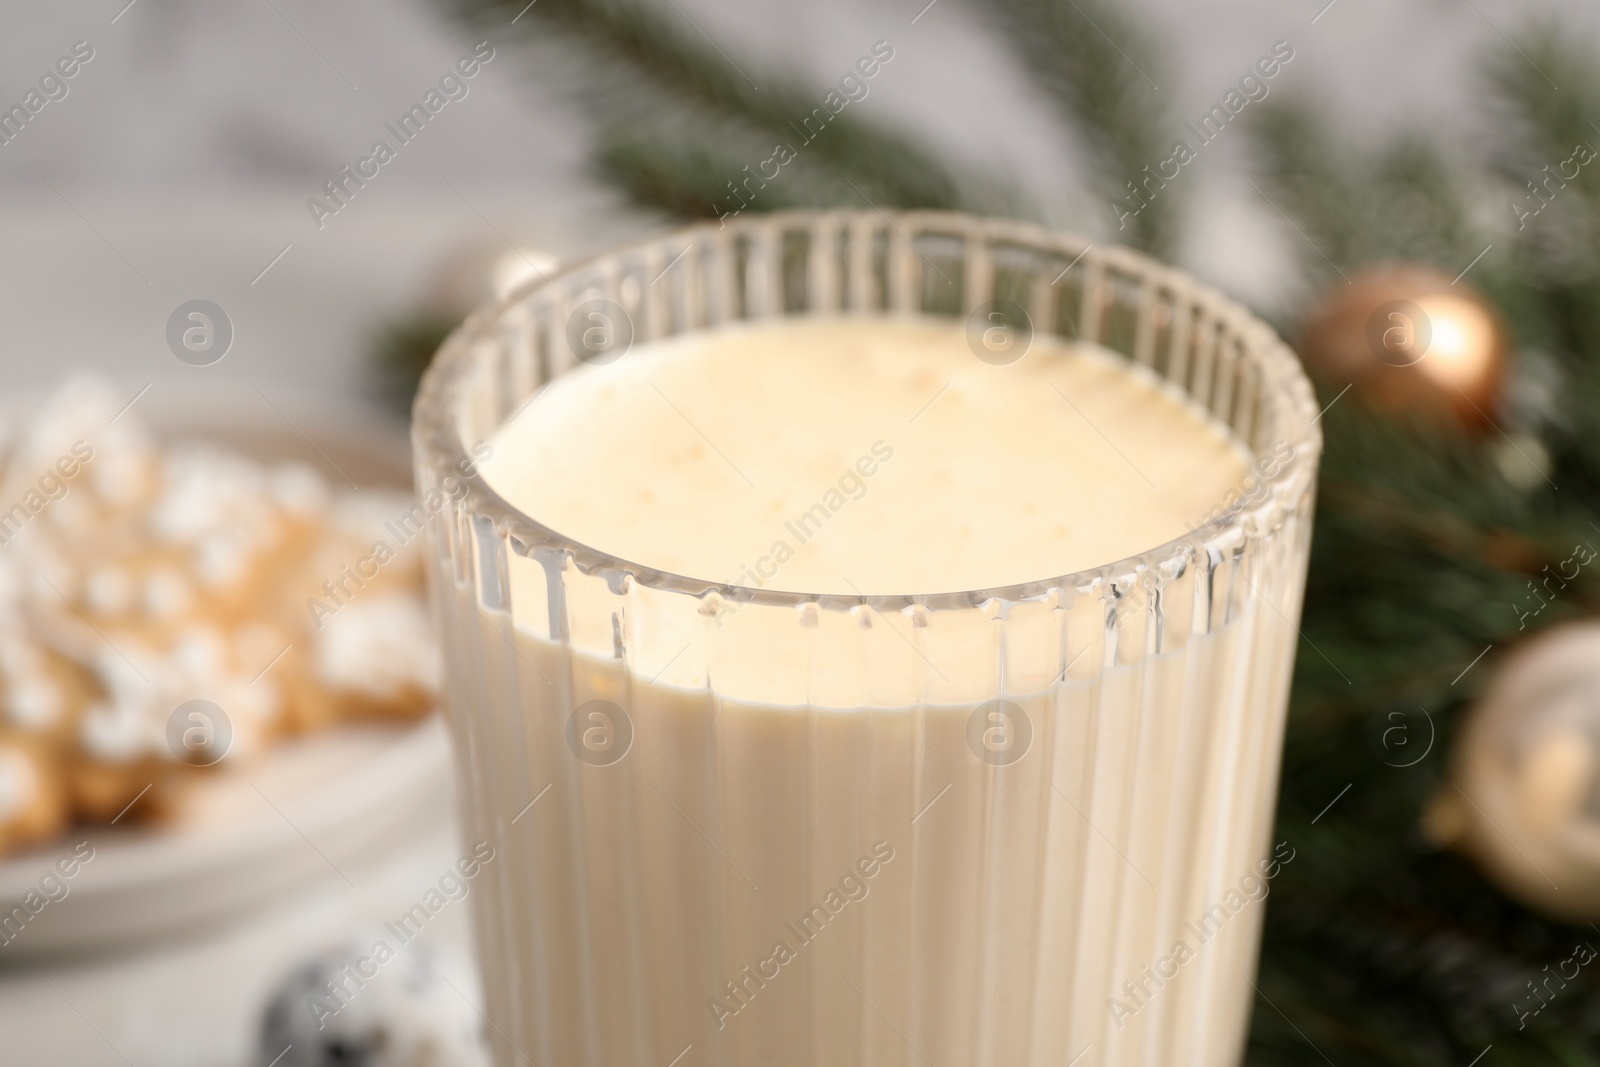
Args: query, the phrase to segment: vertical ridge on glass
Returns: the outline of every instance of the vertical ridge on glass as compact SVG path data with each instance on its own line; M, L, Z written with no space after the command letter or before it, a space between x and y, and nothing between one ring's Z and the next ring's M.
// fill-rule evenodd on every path
M1266 500L1201 523L1183 540L1092 571L1003 590L877 597L773 593L665 575L568 541L473 482L434 519L434 606L446 633L447 682L467 832L489 838L504 857L474 908L479 945L499 1060L661 1067L691 1043L699 1060L728 1067L953 1062L996 1065L1230 1063L1241 1041L1261 909L1241 913L1172 981L1120 1021L1110 1002L1256 862L1266 840L1305 559L1317 438L1309 386L1270 331L1212 292L1138 255L1008 223L929 213L790 212L701 227L563 271L469 321L446 345L418 401L419 487L436 487L452 463L551 378L578 364L563 331L573 307L599 296L628 309L638 343L743 319L832 314L914 316L970 312L991 298L1021 299L1039 330L1106 344L1191 397L1259 455L1281 442L1296 450ZM880 839L897 850L859 906L854 905L719 1030L702 1007L751 960L773 919L820 899L852 855ZM1031 754L1010 766L981 761L961 741L967 714L986 698L1016 701L1035 722ZM634 720L634 751L608 767L579 762L566 749L566 715L592 698L615 700ZM805 666L801 689L756 714L744 663L755 622L768 623ZM801 846L773 839L747 806L764 774L804 812ZM991 652L986 681L941 678L936 662L982 636ZM551 794L511 821L547 778Z

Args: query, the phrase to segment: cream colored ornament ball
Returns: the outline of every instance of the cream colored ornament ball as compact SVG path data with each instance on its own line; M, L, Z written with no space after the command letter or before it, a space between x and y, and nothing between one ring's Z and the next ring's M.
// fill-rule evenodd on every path
M1551 917L1574 921L1600 919L1600 620L1560 625L1530 641L1510 658L1468 717L1453 743L1450 769L1424 815L1423 830L1434 843L1467 853L1500 888L1529 907Z

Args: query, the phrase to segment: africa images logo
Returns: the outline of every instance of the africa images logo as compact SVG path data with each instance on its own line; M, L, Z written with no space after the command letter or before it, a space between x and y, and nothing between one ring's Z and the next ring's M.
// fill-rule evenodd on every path
M1248 871L1213 904L1183 926L1183 935L1173 945L1170 952L1143 966L1138 975L1123 982L1120 989L1121 997L1114 995L1107 999L1107 1008L1110 1019L1120 1031L1127 1020L1142 1011L1168 983L1178 976L1182 968L1195 959L1205 946L1216 938L1230 922L1250 905L1265 900L1269 892L1269 884L1298 854L1287 842L1279 842L1270 857L1262 859L1254 870Z
M369 154L358 159L353 168L347 164L323 184L324 197L308 197L307 208L319 231L325 227L327 218L338 215L370 181L376 179L384 167L397 158L399 150L418 137L431 120L443 112L449 103L466 99L470 92L469 82L495 57L495 49L485 41L476 45L470 55L464 56L438 79L437 87L430 87L420 101L414 104L394 121L385 123L385 129L395 139L393 146L386 137L374 141Z
M895 849L886 841L879 840L871 848L870 854L861 856L816 903L794 920L784 923L785 933L793 936L793 945L787 937L776 940L767 955L758 959L754 965L746 964L735 977L723 982L723 996L707 998L707 1007L719 1031L725 1028L728 1020L750 1006L758 995L782 974L783 969L800 957L800 953L852 904L864 901L870 893L870 883L896 856Z

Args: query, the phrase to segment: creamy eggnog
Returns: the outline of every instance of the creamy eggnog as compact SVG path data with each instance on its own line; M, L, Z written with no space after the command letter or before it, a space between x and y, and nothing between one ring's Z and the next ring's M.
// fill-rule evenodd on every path
M734 327L648 347L610 364L583 366L557 380L496 435L483 475L512 505L572 538L636 563L707 580L815 593L892 594L992 589L1107 564L1186 534L1243 478L1250 461L1237 444L1149 376L1137 376L1109 352L1041 338L1019 362L994 366L975 357L959 324L830 321Z
M1284 705L1304 563L1304 519L1218 547L1206 533L1249 505L1285 455L1239 441L1173 385L1105 350L1038 335L1024 358L1004 366L977 359L958 320L823 317L738 324L686 334L556 376L494 430L478 477L537 529L509 531L467 511L446 513L436 590L468 831L504 856L478 900L477 919L497 1063L596 1067L1217 1066L1237 1061L1248 1016ZM1093 570L1190 536L1126 575ZM425 473L424 486L453 501L461 483Z

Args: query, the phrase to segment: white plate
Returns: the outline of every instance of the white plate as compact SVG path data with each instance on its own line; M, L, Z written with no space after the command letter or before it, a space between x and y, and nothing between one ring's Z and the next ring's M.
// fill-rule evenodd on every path
M27 957L92 952L189 932L229 920L313 883L345 879L366 860L447 816L451 806L449 746L445 729L437 713L416 726L347 728L287 741L254 763L207 778L179 821L165 826L83 828L44 846L0 859L0 965ZM367 415L252 389L203 389L160 383L138 402L140 411L162 436L201 437L229 442L252 455L272 459L298 458L319 467L337 487L347 476L363 487L409 488L409 449L402 429ZM32 892L37 911L7 931L3 922ZM94 857L62 880L57 863L87 849Z

